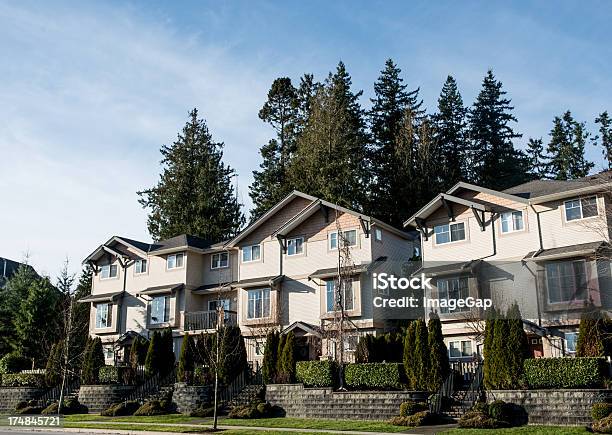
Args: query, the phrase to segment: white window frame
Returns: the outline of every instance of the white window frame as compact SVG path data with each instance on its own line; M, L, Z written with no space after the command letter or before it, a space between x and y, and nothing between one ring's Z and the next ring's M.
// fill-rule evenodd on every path
M171 305L171 296L166 294L167 295L157 295L152 298L150 302L151 309L149 315L149 323L152 325L162 325L168 323L170 320L171 315L170 311ZM162 310L163 314L163 318L160 320L153 320L153 307L154 301L159 299L163 300L163 308Z
M333 231L329 233L328 234L328 249L331 250L337 250L340 238L338 237L338 233L337 231ZM353 244L346 244L346 246L350 247L354 247L358 246L359 240L359 235L357 231L357 229L350 229L341 231L345 234L350 232L354 232L355 234L355 243ZM336 247L332 246L332 236L335 235L335 243ZM346 236L343 236L344 240L347 240Z
M469 358L473 356L474 352L471 340L453 340L449 342L448 350L449 358ZM469 355L464 355L464 343L469 343L470 349ZM452 348L459 350L461 356L452 356ZM458 347L454 347L457 345L458 343Z
M575 354L577 349L576 350L578 339L578 335L579 335L578 331L570 331L572 332L567 332L564 334L565 348L567 353L571 354ZM568 336L572 336L574 337L573 341L574 345L574 349L570 351Z
M269 318L271 315L271 288L256 288L247 290L247 320L253 320ZM253 304L252 311L251 308L251 304ZM260 302L258 307L258 301Z
M382 242L383 234L382 228L376 227L374 229L374 240L380 242Z
M229 252L225 251L223 252L215 253L211 255L211 267L210 265L211 270L222 269L228 268L229 266ZM223 256L227 257L226 258L225 263L224 267L221 262L221 258ZM219 265L215 266L215 257L219 258L218 259L218 264Z
M596 195L592 195L594 196L589 196L571 199L563 202L563 216L566 223L574 222L582 220L595 218L599 216L599 208L598 199ZM595 202L595 207L596 215L584 217L584 206L583 201L589 200L594 198ZM580 211L580 217L571 219L568 219L568 212L567 205L578 200L579 207L571 207L574 208L578 208Z
M186 257L184 253L176 253L174 254L169 254L166 258L166 269L169 270L174 270L183 268L185 265L185 257ZM174 266L170 268L170 258L174 258ZM177 265L178 261L178 258L181 258L181 266Z
M524 214L522 210L516 210L512 211L504 212L500 214L500 230L502 234L508 234L516 232L520 232L525 231L525 225ZM515 218L516 214L520 215L521 228L516 228L516 224L517 220ZM504 222L508 222L508 230L504 232Z
M119 269L118 265L113 263L108 263L110 264L105 264L100 267L100 280L104 280L117 279L119 276ZM104 277L104 272L105 268L108 268L109 274L108 276ZM115 274L113 277L111 274L112 270L115 270Z
M254 245L249 245L241 247L241 259L242 263L250 263L257 262L262 260L262 245L260 244L252 244ZM254 248L257 247L258 249L259 254L258 258L254 259L253 258L253 248ZM246 261L244 257L245 253L245 252L249 252L250 250L250 259Z
M336 279L329 279L325 281L326 288L325 289L325 307L327 313L332 313L336 312L336 299L335 301L336 293ZM342 290L342 295L343 299L342 302L344 305L344 311L353 311L355 308L355 291L352 280L348 281L344 281L344 287ZM350 308L347 308L346 299L346 294L348 288L351 292L351 301ZM331 303L331 310L330 307L330 285L332 286L331 291L332 300Z
M95 323L96 329L106 329L112 327L112 318L113 304L109 302L102 302L104 303L99 303L95 305L96 310L95 317ZM105 307L106 311L104 321L104 325L98 321L103 319L99 314L101 307Z
M148 271L148 260L146 259L136 259L134 265L134 274L137 275L142 275L147 273ZM142 270L142 266L144 263L144 271ZM140 272L138 269L140 264Z
M305 244L303 235L298 237L293 237L286 240L287 253L286 255L291 257L296 256L300 256L305 254ZM295 253L290 253L290 248L291 242L295 243L296 249ZM299 252L298 253L297 248L298 244L297 243L298 239L302 243L298 246L301 246L301 251Z
M434 228L434 232L433 237L435 245L439 246L441 245L445 245L462 242L467 240L468 236L467 231L467 226L465 222L448 222L450 223L435 225ZM463 227L463 233L464 237L461 239L453 240L452 237L453 232L452 229L453 226L460 226L461 224ZM447 242L438 242L437 234L442 234L444 233L448 233L449 241ZM448 227L448 231L441 231L440 233L436 233L436 229L441 227Z

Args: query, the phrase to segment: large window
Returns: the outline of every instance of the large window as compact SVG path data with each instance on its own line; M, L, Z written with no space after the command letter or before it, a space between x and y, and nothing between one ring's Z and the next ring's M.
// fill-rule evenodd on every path
M118 275L118 266L115 264L107 264L101 266L100 277L102 279L116 278Z
M248 305L247 318L250 319L265 318L270 316L270 288L265 288L263 289L258 289L248 290Z
M169 321L170 313L170 296L155 296L151 302L151 324L160 324L165 323Z
M182 268L184 264L184 254L182 253L177 254L168 255L167 258L167 269L171 269Z
M287 240L287 255L290 256L303 254L304 250L304 238L302 237L295 237L297 238L292 238Z
M575 220L582 219L590 217L597 216L598 212L597 205L597 200L595 196L590 197L572 200L565 201L564 205L565 211L565 215L566 221L570 221Z
M261 256L261 249L260 245L252 245L250 246L246 246L242 248L242 259L243 263L249 262L256 261L260 260Z
M546 277L549 303L558 303L574 301L582 301L586 300L587 294L587 281L586 264L585 260L569 261L555 262L546 264Z
M502 233L508 233L518 231L522 231L524 228L523 215L523 211L514 211L512 212L505 212L501 214L501 227Z
M220 253L212 254L211 259L211 269L215 269L226 268L229 266L229 256L228 252L224 252Z
M112 326L112 304L108 303L100 303L96 305L96 328L100 329L104 328L108 328Z
M141 259L135 261L135 273L138 274L143 274L147 272L147 260Z
M436 244L442 244L464 240L466 239L465 230L465 224L462 222L450 224L438 225L434 227L435 239Z
M347 230L340 232L340 238L338 232L333 232L329 233L329 249L333 250L338 248L339 244L344 244L341 246L348 247L352 247L357 245L357 230Z
M440 299L454 300L461 299L466 299L469 295L468 277L459 277L455 278L441 279L437 281L438 297ZM465 307L458 307L453 310L447 307L440 307L440 313L446 313L467 311L471 308L463 306Z
M335 311L337 307L343 307L345 311L350 311L354 309L354 298L352 286L352 281L344 281L341 292L336 292L337 286L337 280L331 279L326 281L326 304L327 312L331 312Z
M460 341L453 341L449 342L449 357L454 358L460 358L471 357L473 356L472 351L472 342L468 340L462 340Z

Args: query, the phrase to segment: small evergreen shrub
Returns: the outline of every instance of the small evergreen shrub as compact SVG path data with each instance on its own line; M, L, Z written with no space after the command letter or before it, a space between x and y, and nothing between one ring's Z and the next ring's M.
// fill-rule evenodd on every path
M229 418L244 419L249 419L264 418L284 416L284 412L279 406L271 406L270 403L256 400L247 405L237 406L230 410L228 416Z
M436 424L441 420L435 415L426 410L412 414L408 416L403 416L395 417L391 419L390 423L397 426L402 426L415 427Z
M505 402L500 400L496 400L489 404L488 413L490 417L496 420L506 422L510 422L512 418L511 413L510 405Z
M364 364L347 364L344 370L345 382L348 387L354 389L379 390L394 390L401 389L405 382L405 378L402 364L398 363L366 363Z
M459 427L465 428L486 429L493 429L506 427L521 426L528 422L528 415L523 407L515 404L505 402L500 400L497 400L487 405L485 402L478 402L467 412L463 415L459 421Z
M47 362L45 372L45 378L47 386L53 387L60 384L62 379L62 361L64 346L62 340L52 345L50 353Z
M164 415L170 413L170 405L169 401L165 400L151 400L146 402L135 411L133 415L136 416L149 416Z
M296 363L296 380L308 387L329 387L333 386L335 377L335 363L332 361L300 361Z
M576 358L549 358L527 359L524 363L524 369L525 379L530 389L572 388L596 388L603 385L603 370L604 358L578 357Z
M205 403L207 404L202 404L197 408L195 410L191 411L189 415L192 417L207 418L214 416L214 406L210 403ZM221 413L222 408L221 406L217 406L217 414Z
M8 373L2 375L1 381L3 386L14 387L35 387L42 388L46 386L45 378L45 374L21 373Z
M612 415L608 415L610 416L605 417L594 422L593 422L592 426L592 430L597 433L610 434L612 434Z
M64 401L61 410L61 414L65 415L78 414L84 414L88 413L88 408L84 405L80 404L76 398L71 398ZM41 413L44 415L50 415L58 413L58 400L45 408Z
M488 429L496 429L501 427L499 422L492 418L487 414L481 411L475 410L470 410L463 414L460 419L458 423L460 428Z
M135 381L135 374L134 370L130 367L103 366L99 369L98 376L98 384L115 384L132 385Z
M179 382L192 383L193 381L193 376L195 360L194 355L194 344L193 339L190 334L185 334L183 338L181 350L179 358L177 373L177 378Z
M0 360L0 374L18 373L22 370L27 370L31 368L32 364L30 360L16 352L12 352L3 356Z
M419 412L425 411L429 409L427 403L411 401L405 401L400 406L400 417L405 417L410 416Z
M15 408L15 414L40 414L44 408L39 406L36 400L30 400L28 401L23 401L18 403Z
M267 334L264 352L264 356L262 366L262 375L264 384L268 384L274 382L276 375L276 369L278 361L278 356L279 334L277 331L272 331Z
M612 413L612 403L600 402L593 404L591 414L593 420L599 420L608 416Z
M120 402L112 405L108 408L102 411L99 415L112 417L117 416L128 416L133 415L140 406L140 404L136 401L128 401L126 402Z

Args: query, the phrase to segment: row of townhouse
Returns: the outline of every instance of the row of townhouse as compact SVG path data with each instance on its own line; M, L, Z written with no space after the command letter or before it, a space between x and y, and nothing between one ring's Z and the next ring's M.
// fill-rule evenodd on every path
M609 312L612 302L610 263L610 223L612 219L611 195L612 191L611 171L573 181L535 180L500 192L461 182L437 196L405 222L405 227L417 229L421 236L422 259L424 271L435 278L432 294L440 298L490 298L497 309L504 311L514 302L519 303L533 356L571 356L576 350L579 320L586 302ZM470 358L482 351L482 322L475 321L484 317L482 309L465 307L453 311L442 309L443 331L451 357Z
M300 359L332 358L337 350L327 331L335 327L334 279L337 274L340 243L349 246L352 280L343 289L343 303L350 326L343 345L344 355L351 355L361 334L382 332L389 329L392 321L373 308L371 273L378 270L400 275L402 263L413 256L418 243L416 233L402 231L373 218L296 191L288 196L231 240L216 243L185 235L153 243L147 243L116 236L100 246L84 260L93 267L92 294L80 301L91 304L90 335L101 337L107 364L125 362L129 356L129 348L137 334L148 338L154 330L169 327L173 329L175 354L179 354L182 337L185 333L212 332L219 322L239 326L244 336L249 361L260 362L263 357L264 336L273 328L295 332Z

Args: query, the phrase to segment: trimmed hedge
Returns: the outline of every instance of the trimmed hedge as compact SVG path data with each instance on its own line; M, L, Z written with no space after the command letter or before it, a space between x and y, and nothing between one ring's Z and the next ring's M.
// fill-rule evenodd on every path
M46 386L45 378L45 374L21 373L5 373L7 374L2 374L1 381L2 386L13 387L35 387L42 388Z
M104 366L99 369L98 378L99 384L116 384L131 385L135 383L135 371L130 367Z
M296 363L296 378L298 382L302 383L306 386L313 387L329 387L333 386L335 377L335 365L333 361L300 361Z
M581 358L550 358L528 359L524 361L524 377L530 389L576 388L594 388L601 387L603 383L604 358Z
M403 365L399 363L366 363L358 364L347 364L344 370L345 382L349 388L358 389L385 390L402 389L403 384L405 384L405 378Z
M32 369L32 364L29 359L15 352L11 352L3 356L0 360L0 374L18 373L22 370Z
M427 411L429 408L428 404L423 402L407 401L400 404L400 417L407 417L423 411Z

